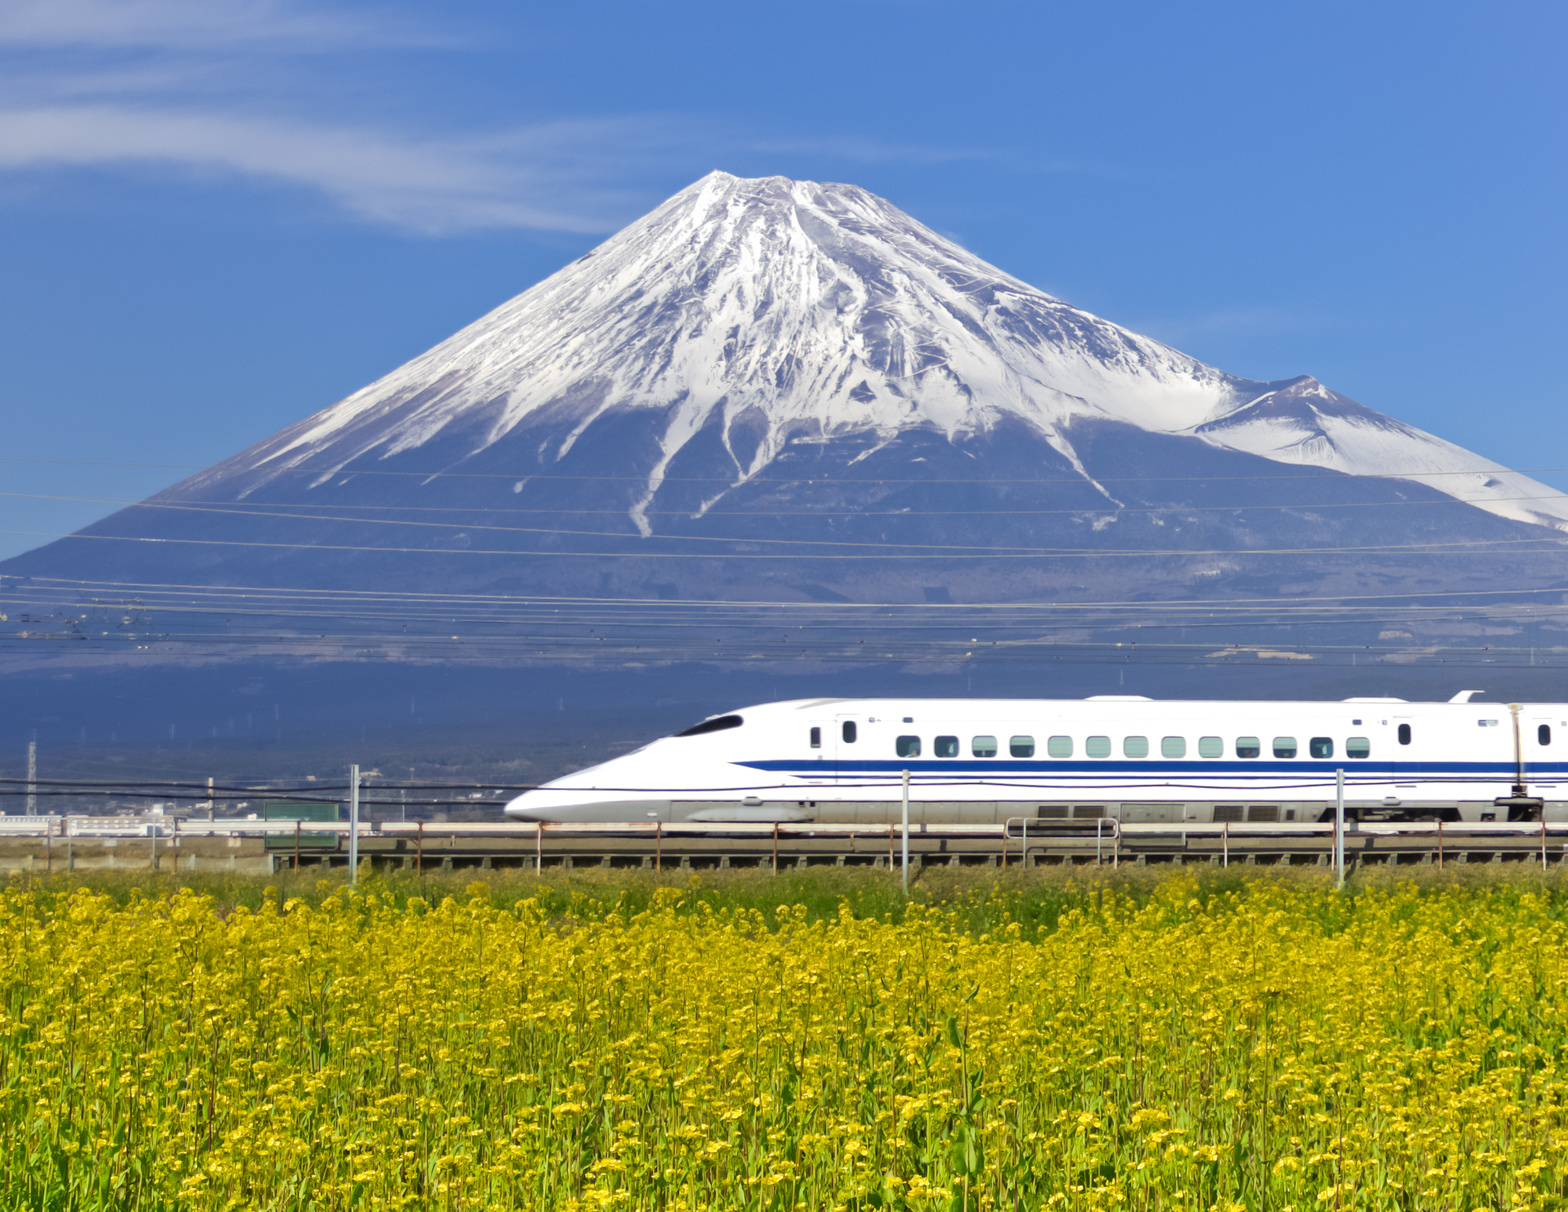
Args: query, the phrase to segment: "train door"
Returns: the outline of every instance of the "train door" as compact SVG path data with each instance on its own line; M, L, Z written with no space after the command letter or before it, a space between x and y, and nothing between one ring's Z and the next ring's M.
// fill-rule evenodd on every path
M1415 754L1417 722L1413 715L1390 716L1392 728L1391 762L1390 773L1394 783L1393 797L1407 800L1417 792L1418 776L1415 770Z
M1564 770L1563 763L1568 762L1568 730L1559 719L1542 715L1526 718L1521 725L1521 747L1527 781L1559 785L1568 780L1568 771Z
M859 716L842 715L835 718L833 729L833 739L836 783L855 771L857 763L864 760L865 739L862 735L864 720Z

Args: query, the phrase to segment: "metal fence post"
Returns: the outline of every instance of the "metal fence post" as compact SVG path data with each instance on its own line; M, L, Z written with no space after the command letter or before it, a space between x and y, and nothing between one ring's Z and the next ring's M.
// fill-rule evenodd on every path
M1344 769L1336 769L1335 849L1335 864L1337 888L1343 889L1345 879L1344 860L1345 809L1344 800Z
M349 870L349 882L351 886L357 884L358 852L360 767L356 764L350 767L350 787L349 818L350 830L348 854Z
M907 895L909 884L909 785L910 773L906 768L902 773L902 798L901 821L902 855L902 890Z

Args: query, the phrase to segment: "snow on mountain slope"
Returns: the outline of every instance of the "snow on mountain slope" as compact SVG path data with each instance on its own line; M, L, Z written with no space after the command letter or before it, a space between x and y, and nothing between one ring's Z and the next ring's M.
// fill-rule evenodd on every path
M1221 418L1198 425L1190 432L1215 445L1289 463L1327 468L1353 475L1385 476L1415 481L1505 518L1566 529L1563 494L1460 447L1367 408L1321 385L1308 375L1284 384L1272 387Z
M1273 459L1355 473L1414 479L1501 516L1568 529L1568 498L1480 457L1354 403L1307 378L1272 384L1237 378L1058 300L988 265L859 187L768 178L746 180L715 171L586 255L379 381L179 487L197 495L237 484L241 497L282 473L307 467L318 485L349 464L383 459L459 434L470 454L538 428L544 460L560 459L598 419L630 410L657 419L660 453L630 514L644 535L651 529L646 510L674 456L717 418L737 485L768 467L790 440L872 434L885 440L916 427L955 439L994 430L1004 419L1023 421L1088 479L1071 437L1075 421L1109 420Z

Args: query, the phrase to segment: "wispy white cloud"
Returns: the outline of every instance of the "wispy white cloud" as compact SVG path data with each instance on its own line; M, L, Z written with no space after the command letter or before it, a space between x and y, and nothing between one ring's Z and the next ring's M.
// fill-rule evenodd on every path
M476 228L530 228L591 233L614 229L634 200L610 183L613 165L622 164L659 139L660 131L647 120L550 123L483 137L415 138L378 130L239 115L110 106L65 106L0 111L0 170L141 163L262 178L317 190L365 218L433 233Z
M331 9L276 0L7 0L0 8L0 44L46 47L100 47L182 49L247 46L269 46L303 49L432 40L403 18L382 14L375 17L345 9Z

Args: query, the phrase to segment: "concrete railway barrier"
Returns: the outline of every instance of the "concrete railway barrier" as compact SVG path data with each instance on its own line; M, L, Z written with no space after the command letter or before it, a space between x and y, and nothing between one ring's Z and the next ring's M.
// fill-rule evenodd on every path
M899 826L866 824L522 823L493 823L363 822L357 840L361 869L418 872L454 869L634 868L654 871L752 868L774 871L817 866L897 867L902 843ZM347 823L78 816L5 818L0 826L0 872L44 873L104 870L270 874L294 868L347 866ZM1002 825L912 824L908 835L912 866L1183 865L1332 865L1334 825L1319 823L1193 823L1041 822L1031 819ZM1568 823L1352 823L1344 835L1347 866L1518 862L1550 867L1564 861Z

